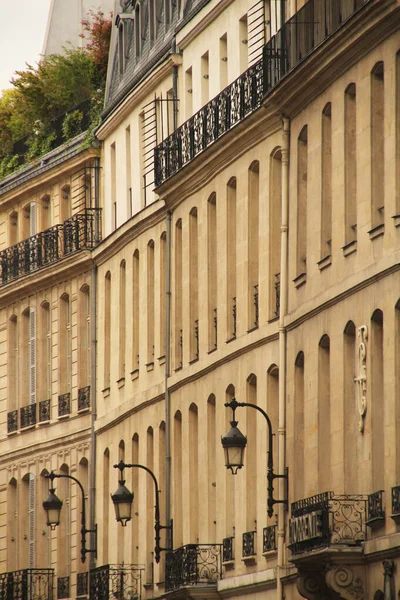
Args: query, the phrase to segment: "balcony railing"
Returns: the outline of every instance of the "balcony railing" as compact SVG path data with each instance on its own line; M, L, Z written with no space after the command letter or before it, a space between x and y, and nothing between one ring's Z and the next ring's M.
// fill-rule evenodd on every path
M7 429L8 433L12 433L17 431L18 429L18 410L14 410L7 413Z
M20 427L23 428L32 426L36 424L36 403L34 403L20 408Z
M41 423L49 421L51 417L50 406L50 399L48 399L39 402L39 414L38 419L39 423Z
M65 576L63 577L58 577L57 580L57 599L60 600L65 599L70 597L70 580L69 576Z
M295 67L321 43L341 27L356 11L370 0L324 0L308 0L304 6L292 17L285 24L264 46L262 59L255 63L155 148L154 162L156 186L160 185L260 106L264 98L281 80L285 75Z
M224 563L229 562L234 560L234 537L228 537L223 539L222 550L223 548L223 557L222 559Z
M0 574L0 596L1 600L52 600L53 584L54 573L52 569L43 569L34 568L30 569L24 569Z
M88 589L88 572L84 572L80 573L77 573L77 578L76 595L77 597L86 596L87 596L89 590Z
M130 564L132 565L104 565L90 571L90 600L115 600L121 599L140 600L142 595L142 573L145 567Z
M58 416L61 417L69 415L71 411L70 400L70 394L69 392L58 396Z
M82 388L79 388L78 393L78 411L80 411L85 410L90 408L90 386L86 386Z
M357 546L366 540L367 503L368 497L364 495L334 495L332 491L320 494L291 504L290 535L290 542L289 546L293 554L297 554L311 550L333 546Z
M101 209L89 208L76 214L62 224L54 226L46 230L28 238L0 252L0 285L4 285L10 282L56 262L63 258L81 250L94 248L101 240Z
M181 547L166 555L166 568L165 581L166 591L173 590L188 586L205 585L215 585L222 575L222 544L190 544Z
M255 556L256 552L256 531L251 531L243 533L242 542L242 557L247 558Z
M276 525L271 525L273 526L268 526L263 529L263 553L271 552L277 550L276 539Z
M392 516L395 516L400 517L400 486L396 486L392 487Z
M383 490L381 490L368 495L368 501L367 524L370 526L385 520L385 511L383 501Z

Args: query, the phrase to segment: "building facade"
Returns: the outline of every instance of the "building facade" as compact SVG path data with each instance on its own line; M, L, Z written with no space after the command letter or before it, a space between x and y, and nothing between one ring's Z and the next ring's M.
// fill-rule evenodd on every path
M0 189L2 213L2 406L3 422L1 470L3 517L0 529L3 582L19 569L53 569L58 597L221 598L381 598L394 599L399 589L400 451L397 447L400 418L398 395L400 356L398 257L400 112L400 7L395 0L359 0L288 2L189 0L185 2L116 2L104 112L97 133L102 153L78 147L69 155L55 153L45 166L5 181ZM56 492L65 501L58 529L48 532L40 505L48 490L45 475L52 470L79 478L87 494L88 528L97 524L97 554L80 563L79 487L59 479ZM234 477L225 467L221 439L233 420L247 437L245 464ZM132 517L124 528L116 522L111 497L121 478L134 494ZM155 486L149 470L157 477L162 549L159 563L155 546ZM52 251L54 226L62 249L56 260L42 258ZM41 421L41 403L50 398L48 418ZM43 232L44 255L37 252L37 232ZM28 253L30 268L19 257L15 276L15 257ZM250 406L226 407L233 399ZM88 548L93 549L95 535L87 535ZM119 461L137 466L115 469ZM69 414L59 414L68 399Z

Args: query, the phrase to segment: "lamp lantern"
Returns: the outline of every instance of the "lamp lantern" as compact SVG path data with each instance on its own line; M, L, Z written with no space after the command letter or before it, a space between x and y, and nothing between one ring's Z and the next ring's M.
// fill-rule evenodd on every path
M60 499L56 496L54 488L50 488L48 497L43 503L43 508L45 509L47 516L47 524L53 531L60 523L60 515L63 503Z
M220 439L224 450L226 467L232 471L232 474L236 475L238 470L243 467L244 454L247 443L247 439L237 427L238 422L234 420L231 423L231 429Z
M134 496L125 485L125 480L120 479L118 488L115 493L111 495L114 506L116 517L117 522L121 522L122 526L126 526L126 523L131 520L132 509L132 505Z

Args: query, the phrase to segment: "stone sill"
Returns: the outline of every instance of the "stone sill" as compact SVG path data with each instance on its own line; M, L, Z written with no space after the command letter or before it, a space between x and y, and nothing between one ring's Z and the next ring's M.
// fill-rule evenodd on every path
M348 256L357 251L357 240L353 240L349 242L342 247L343 256Z
M293 284L294 283L296 288L299 288L305 284L307 280L307 273L305 272L301 273L293 280Z
M110 387L107 387L102 390L103 398L106 398L110 396Z
M328 267L332 264L332 259L331 255L328 255L324 257L319 261L317 263L319 270L321 271Z
M154 362L150 362L145 365L146 367L147 372L149 372L153 370L154 370Z
M373 240L379 237L384 235L385 229L385 224L383 223L374 227L369 231L368 232L370 240Z
M117 381L117 385L118 389L119 389L125 386L125 377L123 377L118 380Z
M250 556L242 557L242 563L243 561L246 565L246 566L255 564L256 562L256 555L252 555Z

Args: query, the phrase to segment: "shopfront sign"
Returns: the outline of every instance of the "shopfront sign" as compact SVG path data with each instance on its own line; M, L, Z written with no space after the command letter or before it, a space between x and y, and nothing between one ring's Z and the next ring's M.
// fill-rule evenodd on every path
M290 520L290 544L295 544L317 538L323 537L322 524L322 510L318 510L299 516L295 517Z

